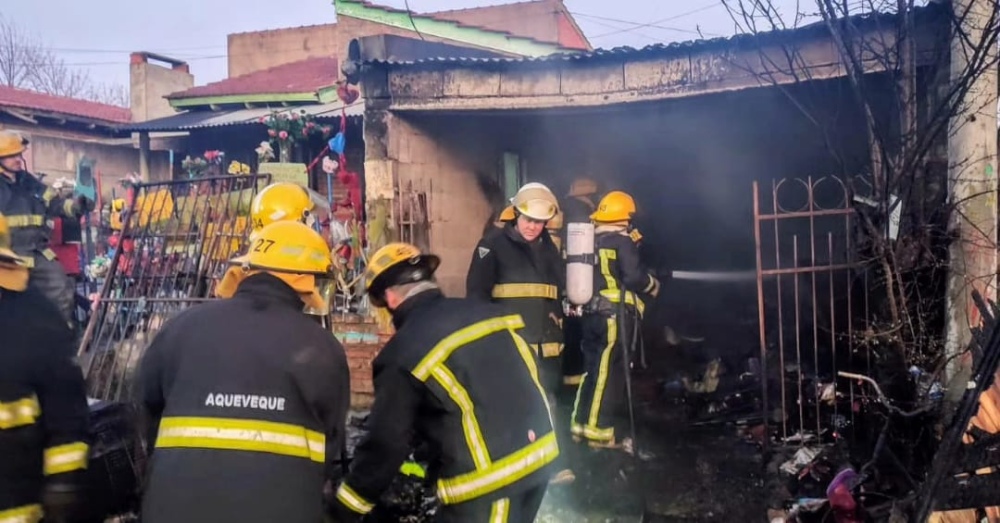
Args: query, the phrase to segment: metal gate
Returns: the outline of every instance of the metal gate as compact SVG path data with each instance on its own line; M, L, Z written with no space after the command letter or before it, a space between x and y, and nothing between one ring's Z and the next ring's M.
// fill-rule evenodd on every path
M130 398L131 376L143 351L167 319L188 306L211 299L217 282L225 272L227 259L244 248L250 229L249 208L254 195L270 181L270 175L226 176L136 185L133 199L125 209L117 245L79 349L90 397L103 400L118 401Z
M835 177L776 180L762 191L757 181L753 183L755 240L756 244L760 356L763 370L762 397L765 432L784 442L801 444L836 434L853 420L853 411L838 406L838 398L844 398L836 386L837 371L854 366L855 346L853 339L858 275L853 236L855 214L851 192L845 180Z

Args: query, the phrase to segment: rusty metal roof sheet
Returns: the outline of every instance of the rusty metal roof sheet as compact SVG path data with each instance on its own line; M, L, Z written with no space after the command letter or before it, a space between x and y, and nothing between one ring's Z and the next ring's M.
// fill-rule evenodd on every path
M406 66L429 65L450 65L474 67L494 65L569 62L585 62L632 57L665 56L726 47L756 46L782 39L797 38L827 34L829 30L825 22L821 21L800 27L775 30L753 34L739 34L733 36L653 44L641 48L625 47L618 47L607 49L597 49L587 52L559 53L538 57L479 57L475 58L461 57L431 57L409 61L373 59L363 63L373 65ZM851 20L856 29L871 27L886 23L895 19L896 13L873 13L854 16ZM933 3L913 9L917 22L939 20L948 7Z

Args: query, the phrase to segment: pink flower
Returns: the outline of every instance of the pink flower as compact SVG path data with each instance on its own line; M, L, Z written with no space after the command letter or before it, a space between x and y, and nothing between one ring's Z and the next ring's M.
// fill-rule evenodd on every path
M283 130L279 132L278 135L281 140L286 140L288 137L288 132Z
M268 131L268 135L273 138L274 137L275 137L277 133L276 132L274 129L269 129Z

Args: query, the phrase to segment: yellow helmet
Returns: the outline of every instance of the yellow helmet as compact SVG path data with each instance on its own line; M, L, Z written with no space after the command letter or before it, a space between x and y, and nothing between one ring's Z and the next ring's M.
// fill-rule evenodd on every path
M256 231L272 223L285 220L300 221L304 222L314 205L309 193L305 188L297 184L289 182L278 182L267 186L260 193L256 195L251 204L251 215L252 227Z
M569 197L588 196L597 194L598 190L598 186L597 182L590 178L584 177L580 177L573 181L570 186L568 195Z
M384 292L388 287L430 279L440 264L440 258L432 254L424 254L415 245L398 242L389 244L377 250L370 258L365 273L365 288L372 303L380 307L385 307Z
M0 288L6 289L12 291L22 291L27 288L28 278L27 262L12 250L10 231L6 218L0 213Z
M516 219L516 214L513 205L509 205L502 210L498 217L497 221L501 222L505 222L512 221Z
M328 245L321 235L305 224L288 220L270 223L257 231L246 253L230 260L230 264L252 269L296 274L329 275L333 268L333 262Z
M511 200L511 202L518 213L522 214L532 219L543 221L547 221L553 218L558 211L558 202L556 198L549 188L541 183L534 182L526 184L520 188L516 195Z
M22 155L27 148L29 141L16 132L10 131L0 131L0 158Z
M590 217L594 222L611 223L628 221L632 219L632 215L636 212L636 206L632 197L624 192L618 191L612 191L602 198L598 205L597 209Z

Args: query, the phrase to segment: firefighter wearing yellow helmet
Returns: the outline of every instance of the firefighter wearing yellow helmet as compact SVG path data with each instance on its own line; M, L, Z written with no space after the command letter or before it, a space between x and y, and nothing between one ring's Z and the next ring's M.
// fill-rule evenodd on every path
M46 521L87 521L88 496L83 482L88 456L88 408L83 377L75 362L74 337L55 305L36 289L28 285L29 276L28 261L14 252L7 220L0 214L0 330L3 348L0 352L0 457L0 521L41 521L43 513Z
M581 319L582 335L581 347L584 356L585 374L579 386L571 429L575 438L586 441L594 448L622 448L628 451L633 449L628 435L628 420L619 416L624 410L626 378L622 359L628 356L619 324L630 325L634 323L626 318L641 318L644 307L643 298L656 298L661 284L641 263L637 246L630 235L636 205L631 196L621 191L612 191L602 198L591 218L595 226L594 250L598 263L593 276L594 299L585 309ZM625 305L620 307L623 297Z
M562 320L562 297L565 286L565 267L560 252L546 227L559 213L558 200L547 186L536 182L523 185L510 201L515 217L501 228L494 228L486 232L475 248L467 276L466 289L468 297L498 304L511 314L520 314L526 324L520 334L539 358L540 378L553 404L562 380L562 367L561 358L563 347ZM554 482L565 483L575 479L571 470L560 463L561 470Z
M333 335L304 314L304 310L329 308L322 284L331 278L332 259L324 239L307 225L293 221L278 221L262 227L245 253L232 259L229 270L215 291L222 299L191 307L167 323L149 346L140 364L138 385L141 403L158 431L150 441L151 455L149 478L142 502L143 520L149 523L188 521L236 521L253 523L322 521L321 492L339 469L350 397L348 366L343 348Z
M559 452L545 396L537 377L536 357L517 333L523 324L521 318L480 300L444 297L433 277L440 260L407 243L391 243L371 254L364 278L370 302L389 309L397 331L374 360L375 398L364 439L357 446L348 475L336 491L334 521L355 521L373 511L411 450L412 435L437 450L429 469L437 471L437 494L442 504L438 517L443 521L534 521L552 472L551 464Z
M265 226L278 221L288 220L306 223L314 207L314 203L308 190L300 185L289 182L276 182L264 188L253 200L251 204L251 219L253 231L257 231Z
M494 227L503 228L506 223L516 220L517 216L513 205L509 205L501 210L495 221L493 223Z
M25 259L31 269L30 285L37 288L57 305L68 323L72 320L74 309L74 288L49 244L51 230L47 223L49 218L79 219L93 208L93 202L82 197L76 199L62 195L58 190L45 184L27 170L24 154L29 146L29 141L17 133L10 131L0 131L0 213L6 215L11 232L12 249Z

